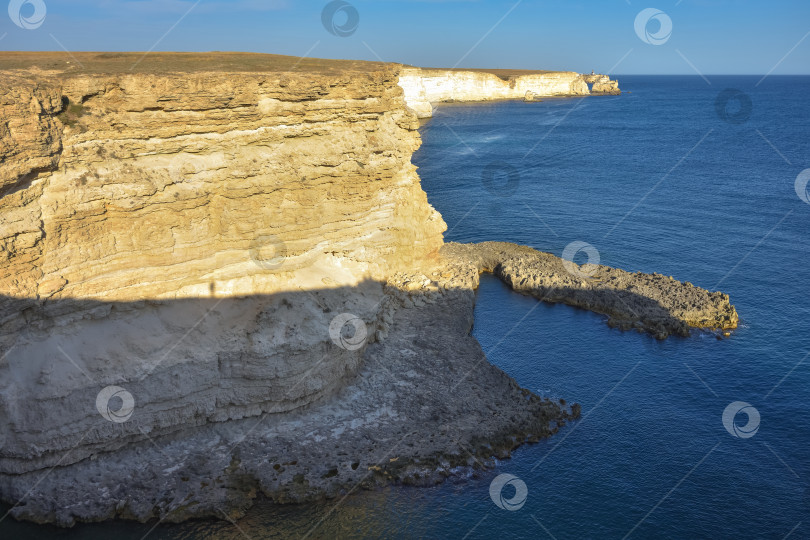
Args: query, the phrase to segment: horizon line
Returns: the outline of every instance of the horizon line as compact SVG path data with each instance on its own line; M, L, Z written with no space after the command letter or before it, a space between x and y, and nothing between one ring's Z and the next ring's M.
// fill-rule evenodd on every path
M394 61L381 62L377 60L367 60L355 58L332 58L310 57L311 60L349 61L374 63L395 64L425 69L442 69L458 71L471 70L513 70L536 71L571 71L581 73L572 69L553 69L518 67L459 67L453 68L422 65L417 65ZM628 73L600 73L611 77L622 76L681 76L704 77L742 76L761 77L766 76L770 77L791 76L810 76L810 72L804 73L782 73L778 74L754 73L706 73L702 74L688 73L656 73L630 72ZM303 58L293 55L266 52L246 51L232 51L210 50L208 51L151 51L152 53L185 54L248 54L280 56ZM137 54L144 54L145 51L115 50L75 50L70 53L95 53L99 54L108 53ZM24 50L16 49L0 51L0 53L51 53L60 54L65 51L51 50ZM583 71L582 74L588 74L587 71Z

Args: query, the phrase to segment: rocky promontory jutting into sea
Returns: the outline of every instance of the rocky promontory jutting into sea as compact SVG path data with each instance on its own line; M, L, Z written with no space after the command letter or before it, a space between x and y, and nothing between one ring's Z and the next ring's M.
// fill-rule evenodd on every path
M490 364L470 332L479 273L490 270L518 292L606 314L611 325L648 332L659 338L688 335L693 328L733 330L739 319L727 296L666 277L597 266L585 270L571 261L509 243L443 244L444 221L428 202L410 157L420 144L419 117L429 117L435 102L617 93L618 85L605 76L558 72L509 73L418 69L395 64L307 59L251 54L183 54L75 53L82 70L49 53L5 53L0 63L0 247L0 497L16 518L62 525L113 518L178 521L193 517L239 515L260 495L281 503L306 501L391 483L426 485L509 456L515 447L547 437L580 414L580 407L536 395Z

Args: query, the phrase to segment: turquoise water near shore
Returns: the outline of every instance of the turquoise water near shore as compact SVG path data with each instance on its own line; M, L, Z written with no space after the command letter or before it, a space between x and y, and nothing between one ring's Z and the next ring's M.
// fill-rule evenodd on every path
M705 333L659 341L646 335L610 329L599 314L543 303L511 292L496 279L484 275L478 293L474 333L491 360L534 392L582 404L582 417L551 438L519 449L496 469L431 488L391 488L351 495L335 509L333 503L280 507L262 503L236 524L205 521L166 526L108 523L61 530L4 522L4 538L107 538L301 538L320 522L309 538L359 537L448 538L785 538L810 538L810 306L810 206L795 193L795 177L810 164L810 77L750 77L666 77L618 77L627 94L609 97L441 106L422 129L424 144L414 158L430 201L445 217L448 241L507 240L560 255L569 242L584 241L598 249L602 263L633 271L658 272L730 294L743 323L727 340ZM490 482L501 473L513 474L527 485L526 505L516 511L500 510L489 497ZM758 431L749 438L733 437L722 424L723 411L734 401L749 402L762 416ZM737 88L751 100L734 99L718 111L717 97L726 88Z

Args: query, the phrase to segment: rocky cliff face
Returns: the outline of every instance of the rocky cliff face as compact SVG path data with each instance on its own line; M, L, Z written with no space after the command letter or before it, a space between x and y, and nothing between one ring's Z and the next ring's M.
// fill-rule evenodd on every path
M192 517L238 515L261 493L279 502L304 501L389 482L436 483L459 468L506 455L518 444L548 436L580 412L532 395L489 363L470 332L476 269L469 264L461 282L443 266L440 254L444 222L428 203L409 158L420 143L417 118L405 107L396 66L252 56L157 54L134 70L138 55L79 53L80 69L66 67L59 55L11 54L0 61L0 249L0 497L13 517L63 525L115 517L176 521Z
M408 107L421 118L432 117L432 104L443 102L462 102L487 101L505 99L524 99L528 101L539 101L538 98L554 96L582 96L591 94L588 84L595 82L583 75L573 72L549 72L499 76L494 73L481 71L445 70L433 69L407 68L400 73L399 84L403 89ZM616 93L619 84L605 76L600 76L599 83L593 89L594 93ZM604 91L609 87L611 92Z
M0 77L2 124L0 183L0 342L5 357L0 369L0 413L3 435L0 471L18 473L81 460L96 452L193 425L297 408L335 391L358 366L363 351L331 347L330 322L338 313L349 312L363 320L372 341L384 309L382 285L386 277L437 257L445 224L428 202L409 158L420 142L415 118L404 109L395 66L323 76L297 73L80 74L10 71ZM124 384L137 398L140 421L120 426L100 424L92 396L110 384Z
M324 77L281 75L202 73L182 77L157 75L48 77L2 77L3 116L9 119L3 139L0 184L4 190L0 294L23 298L85 298L123 300L271 293L287 286L289 275L314 265L352 268L379 277L407 266L439 249L444 223L427 203L409 156L420 143L413 118L403 110L393 68L360 76ZM267 257L284 262L269 272Z
M607 75L597 74L593 74L589 75L584 75L584 80L591 85L591 94L608 94L613 95L620 94L621 92L618 85L618 81L612 80Z
M173 521L205 516L240 515L260 493L278 502L300 502L395 482L425 485L509 455L513 448L551 435L581 411L532 394L489 363L470 331L479 271L493 271L518 291L608 314L617 325L664 335L687 332L690 326L733 328L738 319L726 296L670 280L599 268L599 278L574 278L558 258L509 244L442 245L443 220L428 203L409 157L420 143L416 115L407 107L399 66L241 55L157 54L134 71L138 55L79 53L82 69L71 71L47 54L0 60L0 310L0 499L10 504L13 517L63 525L109 518ZM558 79L514 81L514 92L585 93L584 80L564 73Z

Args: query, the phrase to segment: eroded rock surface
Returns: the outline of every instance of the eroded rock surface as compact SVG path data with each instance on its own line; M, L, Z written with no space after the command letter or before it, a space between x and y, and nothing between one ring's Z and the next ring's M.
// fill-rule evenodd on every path
M563 303L608 315L608 324L624 329L636 329L648 332L660 339L673 335L688 336L692 329L727 330L737 328L739 317L727 294L714 292L659 274L633 273L602 265L592 265L586 269L570 261L524 246L500 242L484 242L479 244L446 244L441 252L449 259L474 265L480 271L491 271L514 290L550 302Z
M66 68L46 53L11 53L0 62L14 66L0 73L3 122L0 134L0 471L7 482L0 497L15 504L30 475L57 466L79 479L81 463L137 446L191 429L266 414L282 415L332 397L356 374L388 311L383 288L388 276L437 258L445 224L428 202L409 158L420 143L417 119L405 108L396 65L241 55L154 55L132 69L141 55L76 53L83 69ZM102 416L96 398L115 385L133 397L135 411L121 423ZM334 347L332 323L342 312L363 323L369 335L357 347ZM59 485L43 482L40 496L46 507ZM36 508L35 494L22 503Z
M4 117L11 118L0 149L4 157L0 173L3 218L0 239L0 294L15 298L38 299L82 298L129 300L266 293L287 289L291 280L304 284L308 278L300 274L315 266L342 268L379 277L437 252L445 224L428 203L409 157L420 144L416 120L404 109L394 66L373 71L326 75L286 73L242 73L136 74L128 76L33 74L22 71L0 76ZM265 268L283 260L283 268Z
M610 79L607 75L599 74L593 74L589 75L584 75L584 80L589 84L591 84L591 94L597 95L600 94L616 95L621 94L621 90L619 88L618 81Z
M489 363L471 332L474 294L470 287L456 287L457 277L441 277L450 268L441 266L398 277L385 286L385 310L378 325L379 339L366 347L357 373L340 368L342 349L335 345L310 351L310 356L343 372L342 385L335 394L287 412L256 405L253 417L220 422L205 417L206 390L200 387L205 380L218 390L217 399L228 399L231 380L215 373L209 378L201 369L177 371L173 379L178 393L186 386L196 386L201 393L196 403L199 422L190 421L171 433L160 434L152 428L156 416L168 417L181 408L180 402L155 400L155 378L128 386L135 396L136 410L129 421L116 425L100 417L89 419L75 434L76 439L94 438L97 432L109 429L121 431L115 452L98 450L87 457L87 444L62 450L63 461L41 482L42 470L0 476L0 492L7 501L25 500L12 510L13 517L63 525L116 517L171 522L196 517L238 517L258 495L283 503L340 496L354 490L394 483L432 485L451 475L492 466L494 458L506 458L515 447L550 435L581 413L578 405L564 407L518 386L513 379ZM313 364L302 357L235 357L231 350L226 360L240 371L236 376L261 375L263 370L288 371L290 379L274 381L274 386L257 385L255 390L267 400L273 392L296 391L313 384L312 377L300 372ZM221 325L232 312L244 311L246 299L215 314L213 326ZM95 396L89 392L84 397L74 396L72 407L92 410ZM336 298L318 291L316 304L329 305ZM191 341L206 340L207 330L202 328L191 336ZM468 279L477 279L477 271L469 264ZM280 302L265 298L261 305L275 305ZM259 320L275 331L279 325ZM242 328L245 322L236 320L233 328ZM170 396L173 390L164 386L161 391ZM296 309L307 302L298 297ZM65 440L66 432L52 435ZM244 351L244 344L232 343Z

